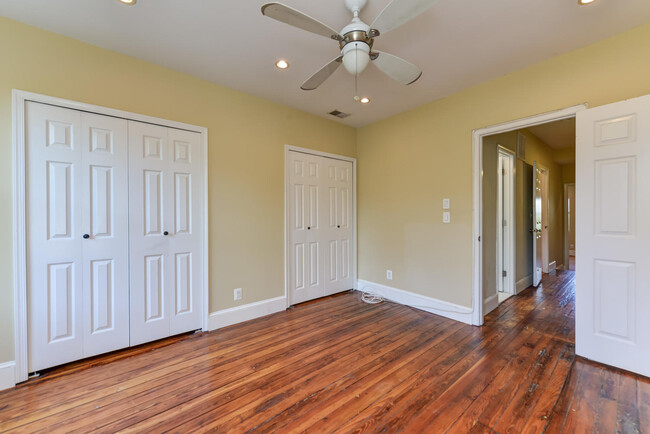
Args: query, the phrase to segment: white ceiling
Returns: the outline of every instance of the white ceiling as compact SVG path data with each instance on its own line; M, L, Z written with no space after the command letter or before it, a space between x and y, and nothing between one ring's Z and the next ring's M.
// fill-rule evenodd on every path
M526 128L544 142L550 147L554 149L562 149L575 147L576 135L576 129L575 118L561 120L547 123Z
M360 93L372 97L371 105L363 106L353 101L354 79L342 67L316 91L300 91L300 84L338 54L337 42L311 34L262 16L260 9L265 0L139 0L135 6L125 6L114 0L1 0L0 15L184 72L220 84L332 119L327 113L335 108L353 115L340 122L354 126L363 126L559 54L624 31L650 21L650 0L598 0L595 4L580 7L575 0L441 0L426 12L408 24L376 39L374 48L397 55L421 67L424 73L418 82L408 87L396 83L371 66L359 78ZM283 0L288 4L338 29L346 25L351 17L342 0ZM370 24L389 0L370 0L360 17ZM273 64L277 58L287 58L292 66L286 71L277 70Z

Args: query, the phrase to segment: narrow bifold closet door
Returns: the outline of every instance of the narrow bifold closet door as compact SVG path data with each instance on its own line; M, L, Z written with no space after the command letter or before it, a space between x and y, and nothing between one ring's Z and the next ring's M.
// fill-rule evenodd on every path
M353 178L351 162L294 151L289 151L289 217L289 279L290 303L295 304L353 288L353 209Z
M577 116L576 177L576 248L579 253L576 258L576 353L583 357L645 375L650 377L650 195L647 190L650 183L650 95L579 112Z
M131 344L132 345L202 328L202 322L201 223L200 134L144 123L129 121L130 184Z
M26 208L27 218L28 310L29 372L129 346L128 215L127 128L125 120L36 103L28 102L26 108Z

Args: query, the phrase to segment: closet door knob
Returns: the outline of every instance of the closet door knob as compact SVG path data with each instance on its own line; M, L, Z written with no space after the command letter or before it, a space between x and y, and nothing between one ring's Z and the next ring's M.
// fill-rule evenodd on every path
M169 232L168 231L164 231L163 234L163 235L168 236L169 234Z
M337 225L337 228L340 228L340 225Z
M89 234L83 234L83 236L81 236L85 239L89 239L90 238Z
M307 229L310 230L312 228L308 226Z

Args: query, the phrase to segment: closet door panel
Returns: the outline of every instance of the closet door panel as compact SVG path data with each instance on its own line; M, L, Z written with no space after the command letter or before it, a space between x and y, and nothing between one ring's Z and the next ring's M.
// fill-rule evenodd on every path
M291 233L289 235L290 250L289 285L291 304L295 304L323 296L323 277L329 273L323 274L323 264L325 252L325 245L319 237L329 218L321 213L327 208L323 203L329 199L321 184L324 173L322 164L317 157L307 154L291 151L289 155L290 174L289 213Z
M29 102L26 106L26 211L28 228L27 237L27 266L29 371L32 372L78 359L83 356L82 268L81 195L82 163L81 132L81 116L79 112L52 106Z
M126 120L94 114L82 113L81 141L83 160L82 186L83 198L81 205L83 218L82 229L89 237L82 240L83 258L84 358L129 346L129 319L128 206L128 149Z
M172 193L167 159L169 151L168 128L128 120L129 162L129 208L130 282L130 328L131 346L169 336L170 330L171 287L173 283L173 258L169 258L169 234L172 222L170 216Z
M202 189L201 170L201 134L175 129L169 129L168 133L170 149L169 168L169 176L170 186L168 219L170 227L169 232L169 257L171 262L168 267L172 273L170 289L172 294L170 317L171 335L202 328L203 311L202 274L201 205L202 201L201 194Z
M330 200L326 203L327 208L326 213L329 218L329 224L324 233L329 247L326 258L325 269L329 270L328 279L325 285L325 293L329 295L353 288L352 273L352 238L353 234L352 221L353 204L352 199L352 163L335 159L323 158L323 163L326 167L328 175L326 182Z

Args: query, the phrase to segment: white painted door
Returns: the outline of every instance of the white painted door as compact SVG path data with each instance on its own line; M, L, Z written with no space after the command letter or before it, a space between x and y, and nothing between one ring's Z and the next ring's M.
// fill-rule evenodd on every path
M647 189L650 184L650 95L579 112L577 117L576 176L576 245L581 252L576 258L576 353L587 358L650 377L650 247L650 196Z
M353 288L354 211L353 202L353 167L351 162L299 152L291 151L289 155L289 191L288 195L289 241L289 287L290 303L295 304L343 291Z
M499 147L498 151L497 194L497 214L496 218L497 226L496 230L497 236L496 246L497 250L497 292L515 294L515 259L514 255L515 245L515 224L514 181L515 155ZM502 294L499 298L499 303L506 298Z
M128 155L127 122L121 119L93 114L83 113L81 117L83 157L81 184L83 197L81 201L83 237L83 266L84 358L129 346L129 273L128 250Z
M289 152L290 180L289 215L291 232L290 237L290 272L289 281L291 304L295 304L323 296L324 290L322 275L322 222L320 217L321 211L324 207L322 190L322 168L317 157L312 155L298 152Z
M129 346L128 326L128 224L127 219L126 126L124 121L43 104L29 102L26 108L27 213L28 273L29 372L35 371L92 355Z
M325 296L353 288L352 271L352 239L353 235L352 214L353 203L352 198L352 162L321 157L317 157L325 168L327 172L327 189L326 224L323 229L323 234L326 242L325 267L326 276L325 283Z
M567 231L569 254L571 256L575 256L575 192L575 186L576 185L572 184L567 187L567 208L568 212L567 221Z
M533 227L532 231L533 247L533 286L536 287L540 284L542 277L542 202L543 198L542 191L542 186L541 171L538 167L536 162L534 162L533 167Z
M201 187L202 183L200 149L202 136L198 133L168 128L168 139L170 148L169 163L169 173L172 178L172 191L170 195L172 211L172 216L170 220L173 224L169 231L168 241L169 245L169 257L172 261L173 279L171 288L173 297L170 316L170 334L177 334L202 328L203 302L203 284L201 238L203 231L201 225Z
M131 344L134 345L201 328L202 286L200 238L202 231L200 225L201 181L199 161L200 135L155 125L129 121L130 222Z

